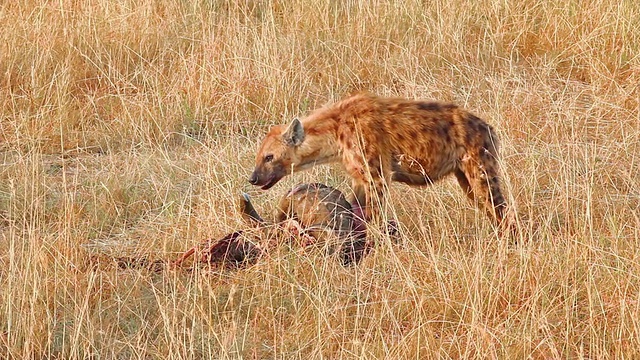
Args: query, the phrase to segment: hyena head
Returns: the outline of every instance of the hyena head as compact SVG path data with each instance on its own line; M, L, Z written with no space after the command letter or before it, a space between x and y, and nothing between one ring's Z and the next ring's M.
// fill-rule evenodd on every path
M299 146L303 143L305 136L304 130L300 121L297 118L287 127L280 125L272 127L262 142L257 154L255 169L248 181L254 185L259 186L264 190L269 189L285 176L290 174L299 162L298 153Z

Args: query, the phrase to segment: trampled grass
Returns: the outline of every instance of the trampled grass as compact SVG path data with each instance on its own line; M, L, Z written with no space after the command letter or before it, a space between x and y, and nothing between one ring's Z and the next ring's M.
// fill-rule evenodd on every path
M238 1L73 1L7 2L0 5L0 288L0 353L2 358L176 358L616 358L635 358L640 351L640 157L640 5L632 1L555 2L551 1ZM346 268L317 251L301 252L284 246L251 268L235 271L196 268L193 272L120 269L107 261L95 262L96 254L169 259L205 239L218 237L243 226L234 205L241 191L250 192L261 212L266 214L286 188L303 181L325 182L348 193L349 183L339 166L326 166L288 178L266 193L251 188L248 182L258 141L268 127L360 90L386 95L454 101L492 123L501 137L505 184L510 201L517 205L522 237L517 245L496 236L484 215L473 207L453 182L445 181L423 191L392 184L390 214L402 224L402 244L394 245L381 236L377 250L356 268Z

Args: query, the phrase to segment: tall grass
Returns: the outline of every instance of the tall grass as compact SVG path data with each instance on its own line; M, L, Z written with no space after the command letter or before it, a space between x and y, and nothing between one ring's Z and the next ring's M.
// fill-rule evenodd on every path
M640 351L640 199L639 186L640 116L640 5L632 1L555 2L551 1L189 1L26 1L0 4L0 308L0 356L4 358L435 358L634 358ZM423 191L392 184L390 214L400 220L404 246L395 246L381 236L380 247L357 268L346 269L317 251L301 252L284 247L253 267L236 272L196 268L193 272L120 270L99 254L167 259L207 238L216 237L242 227L234 204L241 191L249 191L264 213L287 187L302 181L321 181L348 191L348 182L339 167L324 167L289 178L267 193L251 189L247 182L258 140L268 127L359 90L388 95L454 101L489 121L498 130L502 144L502 165L508 197L518 207L522 240L516 245L498 237L482 214L448 180Z

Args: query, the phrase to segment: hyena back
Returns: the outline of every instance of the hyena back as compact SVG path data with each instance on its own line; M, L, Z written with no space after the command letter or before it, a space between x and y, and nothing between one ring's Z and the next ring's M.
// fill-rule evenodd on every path
M288 174L310 168L319 164L341 161L351 178L355 196L354 203L360 205L367 219L378 214L384 186L391 180L414 186L427 186L453 173L469 198L480 203L497 225L505 225L507 205L501 190L498 166L498 140L493 128L483 120L454 104L398 98L385 98L367 94L358 94L331 105L316 110L301 121L296 119L288 126L274 126L264 139L256 157L256 167L249 181L253 184L268 189Z

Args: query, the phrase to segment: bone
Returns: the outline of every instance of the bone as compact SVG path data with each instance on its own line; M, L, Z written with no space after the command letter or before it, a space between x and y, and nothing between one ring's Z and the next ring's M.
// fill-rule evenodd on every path
M249 194L243 193L240 200L239 205L240 211L243 216L244 220L257 225L264 225L266 222L258 213L255 209L252 203Z

